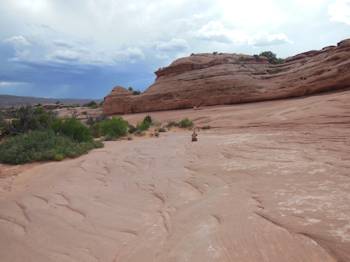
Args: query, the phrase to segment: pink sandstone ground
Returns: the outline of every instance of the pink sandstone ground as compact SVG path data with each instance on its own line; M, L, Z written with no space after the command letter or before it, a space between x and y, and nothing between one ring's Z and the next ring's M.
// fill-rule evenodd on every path
M15 176L5 176L0 179L0 260L6 262L78 262L140 262L157 261L161 262L246 261L266 262L295 261L315 262L326 261L350 261L350 104L350 90L304 98L237 105L152 113L152 117L159 121L176 120L186 117L193 119L197 126L211 125L212 129L199 132L199 142L190 143L191 131L171 131L163 134L158 138L136 138L131 141L107 142L105 148L96 150L77 159L26 167ZM127 120L136 123L146 114L126 115Z

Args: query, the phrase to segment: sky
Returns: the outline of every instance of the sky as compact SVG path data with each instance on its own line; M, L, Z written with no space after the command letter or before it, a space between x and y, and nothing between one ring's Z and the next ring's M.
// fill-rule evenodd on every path
M114 86L120 85L140 90L144 90L155 81L154 72L160 67L168 66L174 59L195 53L208 52L220 52L256 54L269 49L281 57L287 57L302 52L336 44L343 39L350 38L350 0L181 0L4 0L0 0L0 94L62 98L104 98Z

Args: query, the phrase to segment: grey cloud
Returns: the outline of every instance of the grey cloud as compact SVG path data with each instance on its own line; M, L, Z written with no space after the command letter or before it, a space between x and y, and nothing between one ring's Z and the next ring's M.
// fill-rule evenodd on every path
M69 48L73 48L74 46L73 44L67 41L61 40L55 40L54 39L53 44L58 47Z
M141 60L145 58L145 54L144 53L140 48L136 47L130 47L123 50L116 51L113 57L114 61L118 62L119 61L134 62L138 60Z

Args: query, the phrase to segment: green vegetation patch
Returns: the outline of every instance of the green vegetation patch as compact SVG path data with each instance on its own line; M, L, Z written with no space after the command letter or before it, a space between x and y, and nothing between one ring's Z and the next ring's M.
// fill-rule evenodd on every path
M0 139L1 137L4 133L6 129L7 125L6 121L1 111L0 114Z
M83 124L78 120L74 118L69 118L65 119L56 119L52 125L52 129L58 134L64 135L78 142L89 142L93 140L92 135L90 129Z
M99 106L99 104L98 103L94 101L90 101L89 103L83 105L84 107L88 107L94 109L98 108Z
M138 90L134 90L133 87L129 87L128 90L128 91L132 92L133 95L140 95L141 93L142 92Z
M265 51L259 54L261 55L258 56L263 56L267 58L269 62L269 63L274 64L279 64L284 63L284 59L278 58L277 58L276 54L270 51Z
M146 116L141 123L138 123L136 129L142 132L145 131L146 131L152 126L153 122L152 118L150 117L152 116Z
M99 137L104 136L107 140L111 140L119 138L124 136L128 134L129 125L127 121L120 117L114 117L111 119L106 119L96 123L92 126L92 130L93 134L95 137Z
M51 130L38 130L8 138L0 144L0 162L10 164L20 164L37 161L47 161L51 160L60 161L67 157L72 158L82 155L95 148L103 147L103 143L94 141L84 142L78 142L66 136L58 134Z
M90 129L78 120L74 118L59 119L52 112L44 110L41 106L33 107L28 106L14 110L4 119L0 119L0 162L11 164L19 164L37 161L62 160L68 157L70 158L79 156L88 152L89 150L103 146L102 142L94 142Z
M181 128L189 128L193 127L193 123L190 119L186 118L182 119L180 122L179 120L178 126Z
M17 110L14 114L14 118L8 126L8 130L7 131L9 135L14 135L28 132L34 130L42 130L50 128L54 121L55 121L56 117L52 112L45 111L42 107L32 107L28 106L26 107L22 107Z

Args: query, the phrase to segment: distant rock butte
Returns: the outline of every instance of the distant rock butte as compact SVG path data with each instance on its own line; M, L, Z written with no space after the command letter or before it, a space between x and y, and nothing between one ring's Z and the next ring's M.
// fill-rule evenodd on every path
M143 94L136 95L122 87L117 87L105 98L104 107L104 113L108 115L179 109L206 106L242 103L296 97L334 90L343 89L350 87L350 39L341 42L336 46L330 46L317 51L310 51L287 58L283 64L274 65L269 63L265 57L257 57L246 55L219 53L207 54L209 53L195 54L175 61L167 67L162 68L155 72L157 79Z

